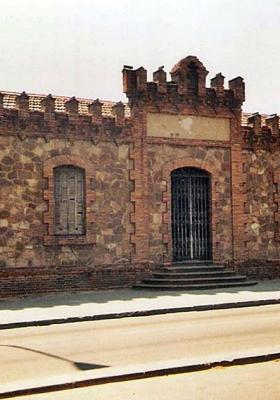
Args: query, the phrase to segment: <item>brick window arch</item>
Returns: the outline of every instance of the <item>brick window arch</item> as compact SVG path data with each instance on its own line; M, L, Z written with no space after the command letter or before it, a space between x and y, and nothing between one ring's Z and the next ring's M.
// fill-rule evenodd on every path
M71 165L63 165L54 168L54 233L57 235L81 235L85 234L85 171L78 167Z

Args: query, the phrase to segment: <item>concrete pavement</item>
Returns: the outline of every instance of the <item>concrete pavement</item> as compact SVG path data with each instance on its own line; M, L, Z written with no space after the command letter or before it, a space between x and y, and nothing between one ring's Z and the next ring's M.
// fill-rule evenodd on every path
M117 320L99 321L41 327L32 327L2 331L1 338L0 398L9 398L17 395L44 392L105 383L202 370L214 367L250 363L256 363L280 358L279 338L279 304L261 307L211 311L199 313L183 313Z
M280 353L275 354L250 356L227 360L210 360L209 358L201 361L188 359L185 363L181 360L171 366L168 362L164 363L134 365L129 367L115 368L110 368L110 370L96 373L85 371L82 376L81 373L60 375L55 377L18 382L13 385L0 386L0 399L11 398L21 396L29 396L23 398L28 398L32 395L48 393L49 399L59 399L58 392L67 390L66 397L69 393L68 389L74 389L88 387L96 387L101 385L146 379L151 378L169 376L194 372L211 370L220 367L240 366L244 365L264 363L274 361L279 363ZM277 379L279 376L279 365L277 365ZM41 397L34 397L36 399Z
M274 361L264 363L238 366L226 368L216 368L198 372L186 373L136 380L121 382L116 382L103 385L87 387L83 387L71 390L64 390L60 392L31 395L19 397L18 400L52 400L75 400L80 398L84 400L107 400L111 398L115 400L122 400L126 399L135 400L141 400L145 399L154 400L181 400L185 398L193 400L246 400L250 399L259 400L275 400L280 398L279 372L280 362Z
M280 279L271 281L263 281L254 286L235 288L217 289L188 292L122 289L100 291L52 294L12 299L0 300L0 329L6 329L20 327L54 324L126 317L163 314L177 312L198 311L242 307L280 303Z

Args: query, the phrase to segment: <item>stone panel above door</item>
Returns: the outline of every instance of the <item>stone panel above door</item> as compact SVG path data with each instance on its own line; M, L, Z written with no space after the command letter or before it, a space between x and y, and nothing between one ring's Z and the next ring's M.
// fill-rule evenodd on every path
M175 115L164 113L147 113L147 135L153 137L159 137L183 139L204 140L225 141L229 141L230 137L230 122L229 118L224 118L204 117L188 115Z

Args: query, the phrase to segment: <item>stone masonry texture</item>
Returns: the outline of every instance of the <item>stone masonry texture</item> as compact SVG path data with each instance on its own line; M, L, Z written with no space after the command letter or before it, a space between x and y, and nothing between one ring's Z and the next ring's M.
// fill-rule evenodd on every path
M241 76L229 81L229 89L224 89L224 77L220 74L211 79L211 88L206 88L205 81L208 71L196 57L190 55L176 63L171 72L171 81L167 81L167 73L161 68L153 73L153 82L147 82L147 71L142 67L135 70L125 65L123 72L123 85L129 104L85 100L73 98L21 94L0 92L0 297L70 290L86 290L128 287L150 274L153 268L172 263L171 192L171 172L178 168L196 167L205 170L211 175L210 209L211 213L210 227L213 261L222 264L232 265L235 269L256 278L280 278L280 189L279 120L277 116L243 115L241 109L245 96L245 86ZM54 229L54 168L69 164L83 169L85 176L85 233L81 235L56 235ZM170 131L170 137L166 126L164 136L159 130L152 136L147 122L149 113L177 116L191 124L198 117L202 117L214 126L218 119L228 125L228 130L221 139L217 131L217 140L204 139L202 127L197 138L188 138L189 125L184 125L185 132L183 136Z

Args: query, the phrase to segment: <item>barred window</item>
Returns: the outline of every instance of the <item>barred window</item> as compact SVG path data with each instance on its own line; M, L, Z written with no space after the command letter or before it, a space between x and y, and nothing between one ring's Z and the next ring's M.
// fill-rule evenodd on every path
M54 168L54 233L57 235L81 235L85 234L85 171L81 168L70 165L64 165Z

